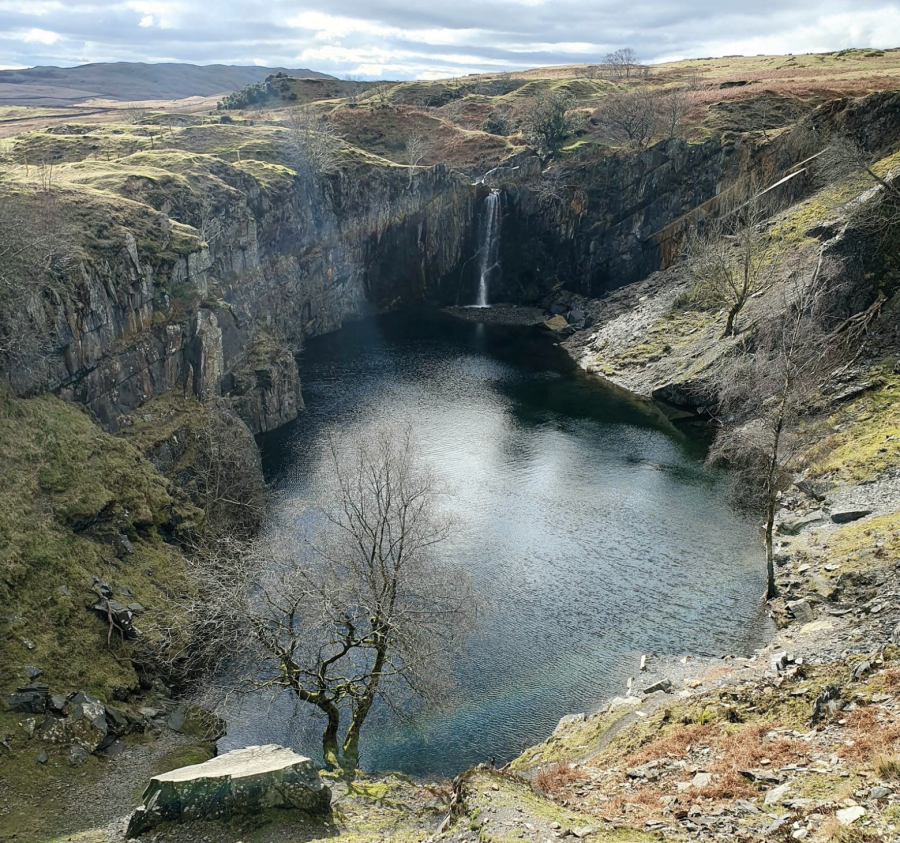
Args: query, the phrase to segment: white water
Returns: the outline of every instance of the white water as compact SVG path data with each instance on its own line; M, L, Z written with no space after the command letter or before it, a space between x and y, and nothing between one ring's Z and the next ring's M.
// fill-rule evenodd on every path
M499 251L501 220L501 212L500 193L495 188L485 199L479 249L481 256L477 307L489 307L489 287L490 275L499 264Z

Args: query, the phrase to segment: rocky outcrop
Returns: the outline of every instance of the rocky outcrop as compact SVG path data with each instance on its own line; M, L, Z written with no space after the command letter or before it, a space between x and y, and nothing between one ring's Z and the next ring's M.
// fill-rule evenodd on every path
M178 821L222 819L237 814L253 813L269 808L293 808L316 814L329 812L331 794L320 778L312 761L286 748L274 745L248 747L230 752L203 763L182 768L154 777L144 792L144 804L135 811L128 826L127 837L133 838L166 821Z
M367 165L317 180L293 176L285 168L259 173L204 155L203 187L174 181L165 192L151 181L123 173L117 196L108 196L80 217L78 260L65 287L35 304L45 353L32 365L0 358L0 373L20 395L49 390L90 407L108 430L118 429L126 415L153 397L177 388L204 401L233 394L235 408L255 433L272 429L293 418L302 406L292 352L298 351L304 338L335 330L345 321L415 300L449 295L446 290L471 244L475 191L459 176L440 166L418 172L412 182L401 168ZM61 192L57 200L74 215L83 196ZM280 343L280 350L260 362L260 346ZM203 209L196 208L201 191L211 198Z
M489 186L504 189L501 258L503 280L496 292L508 301L534 301L557 287L593 298L643 279L679 260L684 232L710 211L729 188L754 179L769 186L784 179L776 191L785 204L796 201L821 184L814 157L835 133L850 134L866 149L876 151L890 144L900 130L900 94L886 91L863 98L832 100L811 113L808 119L775 136L727 134L696 143L678 139L667 140L638 153L617 152L578 163L552 163L541 176L535 155L520 154L484 177Z

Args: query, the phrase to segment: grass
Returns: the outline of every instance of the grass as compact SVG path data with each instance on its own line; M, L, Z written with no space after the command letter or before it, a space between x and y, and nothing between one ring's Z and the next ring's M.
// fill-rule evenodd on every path
M862 173L854 173L831 183L818 191L812 196L794 206L775 223L770 230L770 238L796 246L817 242L808 232L817 225L837 217L846 217L858 196L876 185L869 176ZM882 158L872 166L873 172L882 177L900 165L900 148L898 150Z
M855 482L871 480L889 468L900 465L900 375L874 371L872 378L872 387L863 395L842 408L828 419L828 425L833 432L809 454L810 473L815 476Z
M203 516L127 442L103 433L85 410L50 396L24 400L0 396L0 463L4 480L0 487L0 600L7 644L0 668L0 689L7 690L24 681L24 664L37 664L54 694L85 690L111 703L138 685L130 645L114 638L107 647L107 626L89 609L96 598L91 585L94 576L110 584L124 602L140 602L149 613L136 621L139 627L170 612L170 597L188 587L180 551L163 536L191 533ZM119 535L127 536L134 551L120 559L106 539ZM133 596L124 596L126 586Z

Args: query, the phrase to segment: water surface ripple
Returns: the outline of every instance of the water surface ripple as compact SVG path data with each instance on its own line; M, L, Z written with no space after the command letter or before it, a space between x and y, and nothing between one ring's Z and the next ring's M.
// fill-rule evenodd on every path
M462 525L442 550L467 564L484 601L464 659L457 665L448 709L408 725L383 708L372 714L364 732L361 763L368 769L397 769L416 774L452 774L494 756L500 764L549 734L562 714L590 709L608 695L622 692L641 652L710 655L751 650L765 634L760 598L766 581L754 525L728 504L723 479L703 466L703 443L650 408L621 395L575 370L565 354L536 329L477 324L441 314L414 312L366 321L310 342L300 361L307 410L298 421L263 440L264 464L286 511L307 497L328 431L385 423L411 425L427 459L455 491L452 505ZM285 743L315 756L318 725L283 701L250 703L232 717L224 748L262 742Z

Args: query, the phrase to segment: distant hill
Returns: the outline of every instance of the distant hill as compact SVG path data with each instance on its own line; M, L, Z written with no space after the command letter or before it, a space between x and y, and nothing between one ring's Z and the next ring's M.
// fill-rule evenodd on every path
M88 64L70 68L46 67L0 71L0 105L64 105L82 102L93 97L125 101L181 99L192 96L209 96L227 93L261 81L270 74L282 71L293 77L318 78L333 78L311 70L228 65L200 65L165 63L155 64L120 62Z

